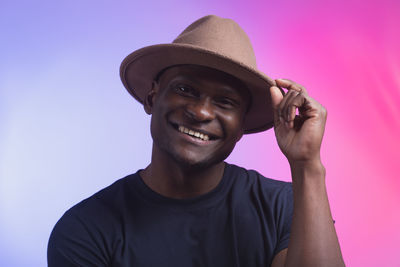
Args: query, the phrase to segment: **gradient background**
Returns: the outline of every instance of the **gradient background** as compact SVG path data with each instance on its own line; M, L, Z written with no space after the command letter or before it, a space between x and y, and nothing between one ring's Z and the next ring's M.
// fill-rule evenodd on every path
M327 171L328 192L339 238L347 266L400 266L400 179L399 146L400 125L400 1L303 1L182 1L15 1L3 0L0 6L0 266L45 266L47 241L54 224L69 207L122 177L146 166L150 161L151 141L149 133L149 118L124 89L119 79L119 65L123 58L135 49L151 44L171 42L189 23L204 15L214 14L235 19L246 31L252 40L260 68L272 78L290 78L305 86L311 95L327 107L329 116L322 152ZM278 148L272 131L243 137L228 161L258 170L266 176L290 181L288 165Z

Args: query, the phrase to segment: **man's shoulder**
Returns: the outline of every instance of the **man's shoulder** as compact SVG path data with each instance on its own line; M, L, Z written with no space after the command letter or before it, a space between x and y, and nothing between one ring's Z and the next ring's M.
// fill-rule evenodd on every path
M76 204L65 212L55 225L50 236L48 247L48 258L52 266L61 266L59 263L73 262L82 266L86 266L88 261L93 262L93 266L104 266L108 262L110 253L114 240L119 237L120 221L127 204L131 200L126 196L133 190L131 185L138 174L132 174L118 180Z
M291 209L292 198L293 198L292 184L289 182L282 181L265 177L257 171L253 170L249 170L235 165L229 164L227 170L229 174L232 185L230 191L235 203L246 210L250 209L252 207L262 208L265 212L267 210L271 212L270 214L277 214L278 211L290 208Z
M291 188L291 182L284 181L266 177L256 170L251 169L247 169L236 165L227 163L227 172L229 172L230 176L234 176L236 181L242 183L259 186L267 190L279 190L285 188Z
M131 192L134 187L132 184L137 177L137 172L119 179L114 182L71 207L64 215L81 215L85 216L89 215L93 216L96 214L111 212L115 212L117 207L121 207L123 201L126 201L126 195L132 195ZM91 213L95 212L95 214Z

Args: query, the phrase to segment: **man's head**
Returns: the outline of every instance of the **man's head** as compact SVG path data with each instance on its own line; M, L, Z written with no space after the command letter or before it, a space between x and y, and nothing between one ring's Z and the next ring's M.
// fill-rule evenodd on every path
M151 131L155 148L161 152L168 155L181 164L193 167L205 167L223 161L231 152L244 133L244 125L246 112L250 103L250 96L247 88L240 80L228 74L215 69L196 65L177 65L164 70L158 80L153 82L153 88L149 92L144 102L144 108L148 114L152 114L151 125Z
M273 115L269 88L276 83L257 68L254 52L248 36L238 24L232 20L211 15L198 19L190 25L170 44L162 44L149 46L135 51L126 57L122 63L120 69L121 79L128 92L143 104L152 87L152 83L161 71L177 65L198 65L215 69L235 77L243 82L249 90L251 101L244 125L244 133L259 132L273 127Z

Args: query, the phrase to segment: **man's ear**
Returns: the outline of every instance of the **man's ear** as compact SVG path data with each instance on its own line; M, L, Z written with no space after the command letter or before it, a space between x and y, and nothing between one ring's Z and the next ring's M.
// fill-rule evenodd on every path
M244 129L243 129L238 133L237 137L236 142L240 141L240 140L242 137L244 133Z
M242 137L244 134L245 130L244 125L246 117L245 115L243 118L242 125L242 126L239 132L237 133L236 142L239 142Z
M150 115L151 113L152 115L152 111L154 104L155 96L158 91L159 87L159 86L158 82L154 81L153 80L151 90L148 92L144 99L144 104L143 102L145 112Z

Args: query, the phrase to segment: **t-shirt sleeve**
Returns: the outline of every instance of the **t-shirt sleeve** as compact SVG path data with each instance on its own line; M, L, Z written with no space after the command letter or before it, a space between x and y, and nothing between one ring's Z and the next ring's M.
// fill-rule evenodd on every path
M99 238L96 238L90 224L79 218L73 211L69 210L60 219L55 226L50 236L47 253L48 267L55 267L78 266L107 266L106 258L101 244Z
M288 247L289 243L291 226L293 214L293 197L292 184L288 182L281 190L278 197L277 205L276 210L278 230L278 238L277 245L274 252L274 256L284 249Z

